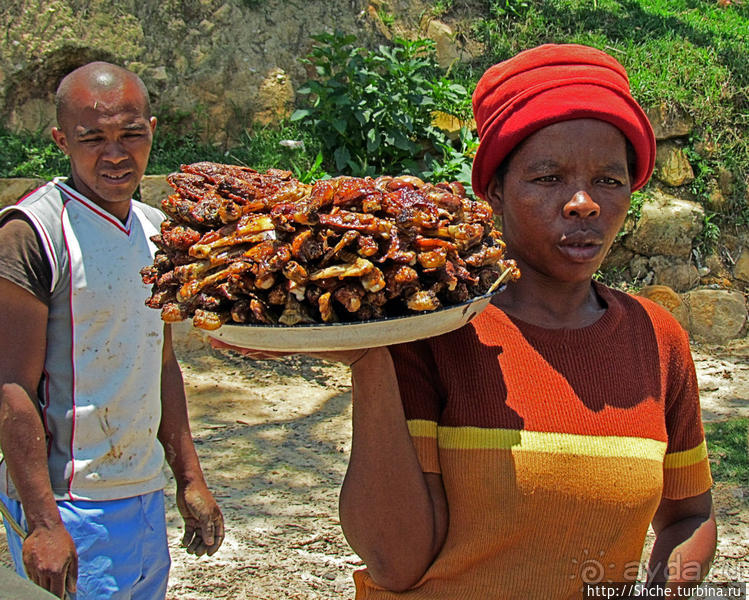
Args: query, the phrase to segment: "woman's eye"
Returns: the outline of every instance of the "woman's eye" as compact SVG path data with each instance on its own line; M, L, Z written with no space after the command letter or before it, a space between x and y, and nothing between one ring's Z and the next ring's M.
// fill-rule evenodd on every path
M554 175L545 175L543 176L537 177L534 181L541 183L552 183L557 182L561 179L558 176Z
M599 178L599 182L604 184L605 185L614 186L618 186L623 185L622 182L617 179L609 177L604 177L600 179Z

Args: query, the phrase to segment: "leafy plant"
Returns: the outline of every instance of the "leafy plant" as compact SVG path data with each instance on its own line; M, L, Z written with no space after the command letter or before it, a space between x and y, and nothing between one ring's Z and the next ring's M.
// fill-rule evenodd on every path
M14 133L0 127L0 177L34 177L49 179L53 177L66 175L70 169L68 159L57 147L49 135L41 131Z
M737 484L749 488L749 452L747 447L749 430L749 418L734 418L726 421L709 423L705 423L705 432L712 473L715 480Z
M529 0L490 0L490 14L499 17L522 17L527 9L531 6Z
M390 28L394 23L395 19L393 14L381 8L376 12L379 18L386 27Z
M631 194L630 202L630 206L627 213L627 216L636 220L640 217L643 205L647 199L647 195L639 189Z
M472 195L471 179L472 161L478 146L478 139L470 129L462 127L458 138L459 148L450 142L437 142L437 149L441 151L439 158L432 157L428 152L425 156L426 168L420 174L423 178L434 182L447 181L458 181L463 184L467 191Z
M715 171L715 167L712 161L707 158L694 147L702 141L692 136L689 145L685 146L683 150L696 176L690 184L690 191L698 198L704 198L708 192L709 181L714 177Z
M323 179L329 178L329 176L322 166L323 160L323 156L322 152L318 152L312 164L305 168L300 168L292 159L291 166L293 171L297 179L304 183L308 183Z
M371 175L385 171L394 172L413 169L414 162L428 146L445 141L445 136L431 125L433 110L451 104L460 105L465 103L466 90L440 75L433 55L434 43L430 40L395 40L393 46L380 45L375 52L354 46L355 36L337 33L314 36L316 43L305 62L315 67L318 78L308 82L298 93L309 98L308 105L295 111L290 119L309 128L322 143L325 156L332 157L334 170L358 176Z
M436 0L434 3L431 11L434 16L439 17L447 13L452 9L454 4L454 0Z
M720 228L714 221L716 214L714 213L705 213L703 220L703 229L698 241L698 246L702 255L706 255L710 253L711 250L715 248L720 238L721 233Z

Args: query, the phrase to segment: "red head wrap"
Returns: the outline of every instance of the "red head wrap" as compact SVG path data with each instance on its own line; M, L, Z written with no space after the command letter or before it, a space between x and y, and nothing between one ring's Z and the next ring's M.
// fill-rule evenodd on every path
M473 96L473 109L479 134L480 144L473 163L472 186L478 196L485 198L488 185L501 163L516 146L533 133L544 127L560 121L587 118L603 120L617 127L633 145L636 156L636 170L631 175L633 191L643 187L653 172L656 145L652 128L642 109L631 96L627 74L622 65L610 55L590 47L572 44L547 44L525 51L487 70L478 83Z

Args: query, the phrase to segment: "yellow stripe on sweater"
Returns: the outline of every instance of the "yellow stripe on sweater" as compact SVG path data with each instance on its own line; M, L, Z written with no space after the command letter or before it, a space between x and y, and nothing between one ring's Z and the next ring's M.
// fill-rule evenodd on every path
M409 432L412 437L427 437L436 439L437 435L437 423L434 421L414 419L407 422Z
M496 429L472 427L449 427L439 426L439 447L447 449L512 449L526 451L588 456L613 457L632 457L662 461L665 453L666 443L661 441L637 437L585 435L505 429ZM431 421L421 420L409 420L408 425L411 436L437 438L437 424Z
M664 468L677 468L690 466L699 463L707 458L707 449L705 439L699 445L689 450L665 454L664 463Z

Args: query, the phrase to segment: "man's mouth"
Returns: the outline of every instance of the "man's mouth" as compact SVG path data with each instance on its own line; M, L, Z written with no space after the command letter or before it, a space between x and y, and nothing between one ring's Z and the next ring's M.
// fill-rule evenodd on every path
M123 182L129 178L132 172L128 170L129 171L115 172L105 172L101 173L101 177L108 181L114 183L118 183Z

